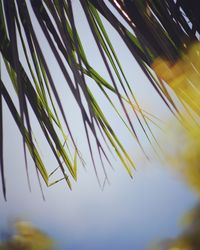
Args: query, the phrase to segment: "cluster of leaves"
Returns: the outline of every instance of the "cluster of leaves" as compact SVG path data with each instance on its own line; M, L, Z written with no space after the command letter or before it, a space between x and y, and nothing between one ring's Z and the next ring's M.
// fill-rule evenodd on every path
M183 12L186 1L177 1L176 3L172 0L160 1L156 0L152 1L124 1L80 0L80 6L84 12L96 44L111 80L105 80L92 66L88 60L77 31L72 0L32 0L28 1L22 0L0 0L0 53L19 101L19 111L17 108L2 76L0 78L0 108L1 112L0 129L0 154L1 178L3 193L6 200L5 169L3 155L3 119L2 112L4 99L23 137L23 141L27 176L30 185L26 151L27 146L35 164L39 182L41 187L40 174L47 186L51 185L49 181L50 176L42 160L33 137L29 107L32 109L64 177L55 182L65 179L71 189L71 178L77 180L77 158L83 161L67 118L55 83L52 76L50 66L47 61L48 59L43 51L43 45L40 41L30 13L33 11L53 55L80 110L91 157L97 177L98 176L90 138L91 134L94 138L105 175L105 182L107 178L104 161L111 165L106 146L113 148L115 153L131 176L134 164L105 115L87 83L87 77L91 78L111 105L116 113L143 150L132 120L129 116L125 104L129 104L146 137L150 141L148 133L152 134L149 124L149 117L140 107L127 80L102 21L102 15L114 27L152 84L154 88L172 112L179 112L165 85L161 80L156 79L150 68L155 58L162 55L172 61L176 60L184 46L196 39L196 33L199 29L196 18L191 19L188 13L187 17L192 21L192 27L187 22ZM131 31L126 28L112 12L114 7L130 27ZM109 93L115 94L123 111L123 115L119 112ZM20 57L19 43L22 47L28 69L26 70ZM57 133L58 129L62 136ZM122 90L119 90L119 84Z

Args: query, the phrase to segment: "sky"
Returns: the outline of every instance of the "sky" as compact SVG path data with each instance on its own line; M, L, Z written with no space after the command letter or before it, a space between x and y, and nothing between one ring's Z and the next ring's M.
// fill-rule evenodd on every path
M43 184L46 201L42 200L32 160L29 158L30 173L32 186L32 192L30 193L27 186L23 154L23 146L21 137L5 104L3 109L4 121L4 136L6 177L8 192L8 201L4 203L2 193L0 191L0 231L8 230L9 224L18 219L27 220L37 227L43 230L55 239L57 245L56 249L63 250L143 250L150 244L164 238L174 237L181 232L180 220L184 213L196 204L198 198L170 168L166 163L161 163L154 156L149 163L143 156L135 142L114 115L106 102L102 102L101 96L93 82L89 83L103 109L136 163L136 169L132 180L118 160L115 163L114 170L107 168L110 185L106 185L103 191L99 188L91 162L87 145L77 106L58 67L32 14L32 18L43 45L44 54L48 59L48 63L57 86L67 117L70 117L70 124L75 135L81 151L87 164L86 169L79 167L78 171L78 182L74 184L71 192L63 182L47 189ZM117 52L121 63L141 106L149 112L159 117L165 122L174 119L163 103L157 95L128 51L112 28L105 22L108 33L112 39L113 45ZM84 17L77 0L73 4L77 27L81 37L84 48L93 67L107 79L108 75L99 55ZM32 117L32 124L40 144L40 150L47 165L51 169L55 168L56 164L34 117ZM138 132L146 150L151 154L151 149L138 127ZM12 93L12 87L2 65L2 75ZM161 131L153 127L156 136L161 136ZM97 155L95 159L98 167L100 163ZM170 149L170 145L164 145L165 149Z

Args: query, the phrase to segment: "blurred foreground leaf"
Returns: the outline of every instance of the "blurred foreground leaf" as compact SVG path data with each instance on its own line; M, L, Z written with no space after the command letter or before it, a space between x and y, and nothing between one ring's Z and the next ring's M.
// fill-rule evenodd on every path
M172 138L166 141L171 144L170 149L171 151L167 153L168 155L168 163L171 167L185 182L192 190L196 192L196 193L200 198L200 128L196 123L196 126L193 122L193 125L189 127L186 127L186 129L180 128L180 126L175 128L172 124L171 126L171 130L167 135ZM166 148L170 145L166 144Z
M183 217L187 217L187 224L182 234L176 238L174 239L167 239L160 242L154 246L150 247L149 250L199 250L200 248L200 204L199 204Z
M38 229L34 227L29 223L21 221L15 224L16 233L6 240L0 244L0 249L3 250L52 250L55 242L44 233Z

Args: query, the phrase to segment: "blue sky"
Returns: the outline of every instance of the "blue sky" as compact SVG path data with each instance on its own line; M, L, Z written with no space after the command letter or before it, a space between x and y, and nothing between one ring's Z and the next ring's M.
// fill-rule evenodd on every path
M77 107L67 87L64 79L54 61L44 39L41 34L45 55L49 58L48 62L54 79L57 83L61 99L64 105L67 116L70 116L70 123L75 134L81 150L87 163L86 169L79 168L78 184L73 183L73 191L68 190L63 182L48 189L44 187L46 202L42 201L41 195L38 185L32 160L29 159L32 187L32 193L29 193L26 181L22 147L22 140L6 106L4 108L5 154L6 176L8 191L8 202L3 202L3 197L0 191L0 229L5 230L10 222L18 218L30 221L53 237L57 241L59 250L132 250L143 250L149 244L163 238L173 237L182 231L179 223L181 216L191 207L195 205L197 198L177 176L164 164L153 158L151 162L147 162L135 143L122 125L121 126L106 102L101 102L101 95L94 86L94 82L89 82L107 116L118 133L120 138L135 161L137 167L132 180L118 161L115 165L115 170L107 169L111 184L106 186L102 193L96 180L86 144L86 140ZM154 91L136 63L111 27L107 25L107 29L128 78L141 106L146 110L158 116L165 122L173 118L170 113ZM77 1L73 1L76 12L76 22L86 51L91 64L107 79L109 77L100 58L88 28ZM33 116L32 121L35 133L40 139L40 150L49 169L54 169L56 164L37 124ZM143 135L139 132L145 148L151 155L151 149ZM11 88L4 69L3 77ZM155 134L160 137L161 132L153 127ZM96 157L96 164L100 165L99 157ZM164 145L166 149L171 145Z

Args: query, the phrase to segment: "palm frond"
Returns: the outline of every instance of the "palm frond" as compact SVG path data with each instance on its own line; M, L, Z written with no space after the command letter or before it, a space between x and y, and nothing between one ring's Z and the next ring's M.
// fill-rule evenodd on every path
M188 76L180 80L181 74L175 75L179 62L185 65L188 60L192 66L197 63L193 61L200 58L196 53L199 48L192 52L192 45L197 39L200 31L199 26L199 15L195 10L195 4L191 4L186 0L177 1L169 0L162 1L156 0L133 1L119 0L110 1L96 0L80 0L80 7L84 13L100 55L110 79L104 79L91 64L87 57L78 31L73 4L71 0L52 1L32 0L0 0L0 50L3 61L19 101L19 111L15 104L2 75L1 74L0 104L1 115L0 130L0 145L1 179L4 197L6 200L5 166L3 156L3 104L2 99L4 99L22 135L26 169L29 188L31 189L26 151L26 145L35 164L39 183L40 183L40 174L48 187L65 179L71 189L71 179L77 180L77 157L83 163L82 157L63 105L57 85L52 75L52 68L48 61L48 57L44 52L43 44L37 35L37 28L32 16L32 11L40 27L40 31L44 37L65 81L66 87L68 87L80 111L90 154L99 184L104 185L99 177L95 159L92 141L94 141L103 168L104 180L108 180L105 163L112 165L110 154L115 153L126 169L131 177L135 165L111 124L88 82L88 78L95 84L100 92L140 147L144 154L148 158L135 127L135 120L131 119L128 111L127 103L147 139L157 155L160 146L152 131L150 123L155 123L154 117L150 115L142 109L127 78L104 24L104 18L113 26L149 80L153 87L166 105L179 120L184 119L174 99L170 94L169 87L173 90L185 107L190 109L199 115L199 82L196 82L191 66L182 72ZM34 138L29 108L32 109L41 129L64 177L50 183L49 179L54 172L49 174L38 151ZM163 70L168 70L173 79L163 74ZM190 92L185 91L190 83ZM118 14L125 20L120 22ZM116 97L116 102L112 99L113 93ZM25 59L20 58L22 52ZM199 65L194 67L199 71ZM116 9L118 15L112 10ZM66 148L62 145L64 140Z

